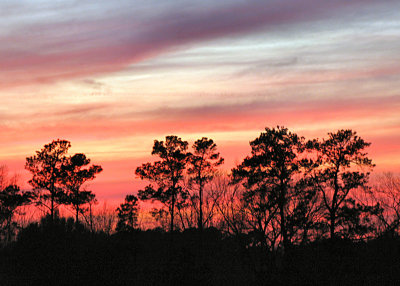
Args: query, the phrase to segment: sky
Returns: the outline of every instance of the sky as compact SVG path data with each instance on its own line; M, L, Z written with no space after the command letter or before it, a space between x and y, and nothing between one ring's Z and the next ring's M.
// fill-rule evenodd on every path
M47 1L0 1L0 164L19 174L24 188L28 188L29 173L24 170L25 159L56 138L69 140L72 145L70 153L84 153L105 170L87 187L95 192L99 200L122 201L126 194L135 192L144 185L134 174L136 167L152 159L151 152L154 139L162 140L167 135L177 135L190 143L204 136L214 139L225 161L224 170L229 170L250 153L249 141L253 140L267 127L284 126L308 139L326 137L327 132L334 132L339 129L354 129L359 136L373 144L367 149L378 171L400 172L400 0L335 0L195 1L174 0L168 1L147 0L143 1Z

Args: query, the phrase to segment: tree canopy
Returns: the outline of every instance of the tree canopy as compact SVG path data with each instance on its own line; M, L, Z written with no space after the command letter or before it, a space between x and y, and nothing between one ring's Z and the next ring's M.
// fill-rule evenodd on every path
M78 153L65 159L64 163L62 164L61 169L62 184L66 191L65 196L65 203L70 204L74 208L75 212L75 220L77 224L79 221L79 214L82 209L82 205L87 203L94 199L95 195L90 191L82 190L82 185L86 182L95 179L96 175L103 171L100 165L94 165L88 166L90 163L90 159L86 157L86 154Z
M305 149L303 138L294 133L290 132L287 128L278 126L277 128L266 128L265 132L261 133L259 137L250 142L251 150L251 156L246 157L242 163L232 170L233 183L242 183L245 189L243 200L250 209L255 218L254 226L257 232L262 234L263 240L267 238L270 242L276 240L276 237L272 239L268 238L271 228L276 228L276 215L279 214L279 220L277 223L279 227L278 233L281 236L284 247L288 248L290 243L288 235L288 228L287 224L288 208L295 186L294 176L300 172L302 167L302 161L299 156ZM266 240L261 243L267 243Z
M36 155L26 158L25 169L32 173L32 177L29 181L37 195L38 199L37 203L46 206L50 211L51 219L54 219L54 212L57 204L61 204L63 199L62 172L62 165L66 163L67 158L66 155L71 145L69 141L57 139L46 145L39 151L36 151ZM46 204L49 200L51 205ZM43 193L44 190L47 193Z
M193 152L189 158L189 165L187 173L189 174L191 182L198 186L199 211L198 226L202 231L204 222L203 217L203 193L205 184L212 180L216 172L218 167L223 164L224 160L217 151L217 146L212 139L204 137L194 142L193 147Z
M138 198L134 195L127 195L124 202L117 209L118 221L116 229L118 231L130 231L134 230L137 226L138 214L139 207L138 204Z
M367 153L364 150L371 144L358 137L355 131L342 129L334 133L328 133L328 138L316 143L315 148L318 155L317 159L319 167L314 170L313 176L315 185L322 195L326 221L328 222L330 237L334 239L336 232L336 228L340 222L341 231L351 231L356 233L363 229L360 224L361 215L378 209L374 208L367 208L357 203L350 195L352 191L361 190L368 187L368 181L370 172L374 166L371 159L367 157ZM358 227L350 226L351 222L356 223ZM369 217L364 217L367 221Z
M172 232L174 228L174 219L176 203L180 196L187 196L186 190L183 188L182 183L187 161L190 155L187 151L189 143L176 136L166 136L165 142L161 141L155 140L152 152L152 155L158 156L161 160L150 163L146 163L136 169L135 173L142 179L146 179L156 184L156 186L148 185L144 190L140 190L138 193L139 198L143 200L157 200L167 206L170 216L170 231Z

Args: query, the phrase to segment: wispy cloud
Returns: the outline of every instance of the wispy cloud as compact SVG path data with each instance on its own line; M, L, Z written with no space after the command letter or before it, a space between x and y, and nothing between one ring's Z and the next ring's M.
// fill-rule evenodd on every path
M55 81L66 78L82 77L94 74L117 71L131 64L160 54L171 49L201 41L224 37L234 36L263 29L270 29L328 18L334 14L345 13L346 9L352 9L371 4L382 3L382 1L346 1L342 0L328 1L311 0L303 1L286 0L284 1L225 1L215 7L205 4L194 4L189 1L178 1L160 5L158 1L147 5L134 5L129 1L111 1L95 5L88 1L81 1L70 4L55 4L51 2L42 1L35 5L23 4L8 5L2 10L5 17L0 22L0 40L2 44L0 48L1 86L9 86L35 82L43 83Z
M167 107L144 111L133 112L118 105L108 104L90 104L78 106L70 106L55 113L29 115L30 121L22 121L17 125L2 124L2 135L13 140L36 140L40 138L62 137L75 138L118 138L122 139L128 136L154 136L158 134L181 133L234 131L251 129L255 130L274 125L282 124L304 129L310 128L325 129L335 125L339 128L345 128L353 126L360 126L360 120L367 125L371 122L379 123L379 119L385 118L390 121L384 124L400 124L398 113L400 106L400 96L395 96L382 98L378 97L370 98L334 98L308 99L300 97L289 99L258 100L240 103L217 104L187 107ZM12 118L3 118L5 122L12 122ZM34 120L40 116L38 123Z
M352 128L372 143L371 152L377 163L386 166L398 166L399 158L400 134L400 70L399 66L400 2L396 0L331 0L279 0L261 1L227 0L219 1L159 0L139 1L122 0L110 1L0 1L0 159L12 167L23 169L24 159L53 139L64 138L72 141L74 152L84 152L106 168L93 185L102 197L113 196L108 190L113 186L120 197L132 186L134 166L149 158L153 139L176 133L189 141L207 135L216 140L229 167L248 153L248 141L253 139L267 126L284 125L306 137L323 137L327 132L342 128Z

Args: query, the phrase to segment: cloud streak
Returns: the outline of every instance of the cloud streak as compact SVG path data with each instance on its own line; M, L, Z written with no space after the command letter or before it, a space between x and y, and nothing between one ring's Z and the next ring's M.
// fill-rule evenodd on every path
M126 1L115 2L113 7L105 3L95 7L82 0L83 10L79 10L73 6L45 6L43 11L36 9L31 17L21 18L20 24L8 27L7 32L0 33L1 46L0 51L0 65L2 69L0 73L0 83L2 87L31 83L46 83L68 78L82 77L121 70L129 65L158 55L169 50L201 41L244 34L262 29L269 29L322 19L358 6L379 3L375 1L347 1L343 0L329 1L310 0L304 1L287 0L279 1L226 2L216 7L210 6L178 9L178 5L190 3L181 1L165 6L151 9L145 7L138 11ZM30 7L19 7L20 11L26 10ZM15 12L16 8L12 7L8 9ZM119 4L121 9L115 10ZM64 16L62 9L67 11Z
M218 132L262 129L266 126L283 125L308 128L326 129L333 125L337 128L363 127L368 128L368 124L378 124L384 117L395 122L391 123L400 126L400 119L396 117L400 106L400 96L390 96L382 98L378 97L366 98L334 98L306 99L301 97L289 99L254 100L249 102L180 107L164 107L146 111L133 112L128 109L122 109L120 104L89 104L73 107L67 107L54 113L50 112L46 115L29 115L30 121L24 121L16 125L2 124L2 135L6 138L13 138L10 142L24 140L36 140L40 138L53 138L57 137L74 138L121 139L132 136L154 136L158 134L179 133ZM3 118L3 122L12 122L12 118ZM3 145L8 140L3 140ZM38 118L38 122L33 118Z
M104 165L105 170L92 185L102 198L116 196L135 190L133 171L136 165L149 160L153 140L174 133L189 141L206 135L217 142L228 169L243 158L249 150L248 142L256 137L267 126L283 125L309 138L326 136L326 132L351 127L372 144L371 153L379 166L398 167L400 139L400 101L399 34L400 30L399 1L357 0L353 1L289 0L249 1L240 0L204 1L175 0L167 1L87 1L18 1L4 3L0 0L0 138L0 162L23 171L24 159L53 139L64 138L72 142L74 152L84 152L98 164Z

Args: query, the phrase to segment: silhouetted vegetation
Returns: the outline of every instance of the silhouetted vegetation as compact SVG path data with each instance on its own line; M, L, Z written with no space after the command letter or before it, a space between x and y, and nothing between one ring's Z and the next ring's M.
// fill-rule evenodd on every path
M1 231L0 235L5 238L6 243L10 242L13 236L15 231L18 227L17 223L13 221L16 212L19 207L28 204L32 200L33 196L32 192L26 191L21 191L19 186L11 184L0 191L0 221Z
M66 204L72 206L75 211L75 222L79 224L79 214L84 212L85 210L82 206L94 200L95 196L91 191L82 190L82 185L86 182L95 178L96 174L100 173L102 170L101 166L93 165L85 169L90 163L90 159L87 158L85 154L78 153L74 155L67 158L61 166L61 177L62 183L65 189L64 198Z
M44 146L40 151L36 151L36 155L26 158L26 163L25 168L32 173L32 179L28 181L32 186L38 199L37 203L47 207L50 211L50 216L53 220L57 204L61 204L64 197L64 193L62 187L62 172L61 167L66 161L66 154L71 145L69 141L58 139ZM50 200L50 205L46 204Z
M133 231L136 227L137 229L138 209L138 199L136 196L132 195L127 195L125 199L125 202L121 204L119 208L117 209L118 221L116 229L117 232L129 231Z
M3 167L0 171L0 219L2 247L0 251L0 285L82 285L86 284L117 285L360 285L395 284L400 281L400 215L400 177L393 174L383 174L370 183L370 173L374 166L365 149L370 145L351 130L342 130L328 134L328 138L307 140L283 127L268 128L250 143L251 153L228 174L218 171L223 161L213 140L204 137L194 142L191 153L187 142L176 136L167 136L164 142L155 140L152 152L160 160L140 165L135 172L140 179L151 181L144 189L127 196L114 213L104 212L95 216L92 211L96 196L84 186L103 170L99 165L91 165L86 155L80 153L67 157L70 142L64 140L53 141L27 160L26 167L32 174L31 184L34 190L21 190L16 180L8 180ZM16 216L22 216L21 207L33 203L47 208L48 214L39 221L22 226L15 221ZM140 215L151 215L159 227L151 228L140 221ZM73 209L75 218L61 217L58 211L60 205ZM141 201L157 201L159 208L150 210L140 206Z
M252 150L252 155L244 159L243 163L236 168L232 170L233 180L234 183L242 183L244 188L243 197L245 208L249 210L251 216L253 231L265 250L275 249L280 237L282 242L282 246L287 249L291 246L290 238L294 233L289 230L293 227L289 225L291 220L289 217L293 212L299 217L302 213L296 212L296 208L293 204L297 194L298 182L295 178L296 175L301 173L304 166L309 165L308 160L300 160L300 155L306 149L302 138L293 133L289 132L287 128L279 128L267 129L260 136L250 143Z
M189 158L189 162L188 175L191 176L190 179L191 183L194 183L198 188L198 223L198 227L201 231L204 225L203 210L203 191L205 186L209 181L213 179L217 171L216 168L222 164L224 160L217 151L217 145L210 139L204 137L194 142L193 147L193 154L191 154Z
M350 192L360 190L367 187L369 172L374 166L363 150L371 144L356 136L356 133L350 130L341 130L336 133L328 133L329 138L320 143L316 143L315 147L317 154L317 161L318 165L313 174L313 182L322 195L322 200L325 211L323 222L329 225L330 237L335 238L337 226L340 226L340 232L342 237L360 237L369 231L368 227L369 219L368 214L376 214L379 206L375 207L368 207L360 204L350 197Z
M153 163L146 163L136 169L136 173L140 178L149 180L152 182L156 183L156 186L148 185L145 189L138 192L139 198L143 200L157 200L164 204L168 209L170 216L170 232L174 231L174 221L177 202L186 200L187 196L186 190L182 185L184 173L188 159L190 155L187 151L188 143L187 141L182 141L178 136L167 136L165 142L156 140L155 139L152 154L158 156L162 159Z

